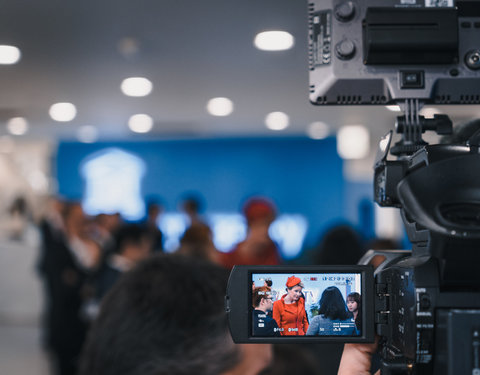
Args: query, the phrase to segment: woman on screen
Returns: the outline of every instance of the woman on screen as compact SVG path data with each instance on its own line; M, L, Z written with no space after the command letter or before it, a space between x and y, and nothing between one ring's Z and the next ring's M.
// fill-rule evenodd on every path
M352 336L358 335L355 325L347 308L346 304L340 291L337 287L332 286L325 289L319 301L319 314L313 318L307 331L307 335L312 336L318 335L323 336L347 335Z
M347 307L349 311L353 314L353 320L355 323L358 332L362 331L361 330L362 321L361 312L361 296L360 294L356 292L351 292L347 297Z
M280 299L274 302L273 309L273 316L279 327L281 335L286 336L296 336L305 335L309 325L305 309L305 299L302 293L304 286L299 277L292 276L287 279L286 286L287 293L283 295Z

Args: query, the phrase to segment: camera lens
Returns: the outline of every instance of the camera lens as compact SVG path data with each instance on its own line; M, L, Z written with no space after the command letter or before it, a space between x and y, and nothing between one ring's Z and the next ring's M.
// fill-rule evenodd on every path
M468 67L473 70L475 70L480 69L480 50L476 49L478 50L472 50L468 52L467 53L465 57L465 62Z

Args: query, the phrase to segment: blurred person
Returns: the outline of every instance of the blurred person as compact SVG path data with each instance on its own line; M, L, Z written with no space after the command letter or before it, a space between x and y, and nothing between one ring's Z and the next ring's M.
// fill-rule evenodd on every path
M100 253L100 248L95 242L87 237L85 229L86 219L80 204L76 202L59 202L51 202L54 211L50 213L51 217L46 217L42 224L43 243L42 256L39 263L39 270L44 282L46 298L45 331L45 343L51 355L55 374L63 375L71 375L76 373L78 356L84 341L87 328L87 323L81 318L81 308L83 303L85 283L89 274L97 265ZM56 210L60 211L57 217Z
M305 308L305 299L302 293L304 286L299 277L292 276L287 279L286 286L287 293L283 295L280 299L274 302L273 307L273 317L277 323L282 336L301 336L306 334L309 324Z
M252 296L252 305L254 309L252 313L253 335L262 337L269 336L280 336L279 328L277 323L269 314L273 309L273 296L270 287L264 286L262 287L254 288Z
M29 207L27 200L24 196L17 196L13 201L10 206L8 210L8 215L9 213L7 228L9 238L16 241L20 241L23 239L29 223L32 221L32 214Z
M202 202L201 198L197 195L193 194L188 194L183 197L181 204L181 210L186 214L189 221L187 228L194 226L208 226L203 220L200 214L202 210Z
M64 240L65 232L63 217L62 217L65 205L64 201L57 197L52 196L47 199L43 212L40 217L38 226L40 231L41 239L40 253L38 258L37 267L39 273L41 274L45 272L46 263L49 254L48 249L55 245L56 243Z
M159 227L158 222L159 218L162 213L164 209L162 205L158 201L154 200L149 200L147 203L147 215L145 220L142 224L149 232L153 242L152 245L154 252L163 252L163 234Z
M355 322L356 328L359 333L361 333L362 321L362 309L361 296L358 292L353 292L347 295L347 308L349 312L353 315L353 321Z
M93 239L88 231L88 223L87 218L80 203L76 202L71 202L65 207L64 216L64 223L67 241L69 247L71 252L74 256L79 266L86 270L92 270L98 265L101 258L101 250L99 244Z
M313 258L313 263L320 265L353 265L358 263L358 262L365 252L365 250L362 239L355 229L351 226L346 224L341 224L329 228L323 236Z
M200 225L195 225L186 229L180 241L180 248L177 250L178 254L189 256L210 261L215 263L219 263L219 254L213 243L213 236L211 230L208 226Z
M95 298L99 302L117 281L121 275L134 267L137 263L151 255L152 251L152 238L150 232L145 228L137 224L126 224L118 229L114 243L113 252L109 255L99 269L95 278Z
M355 325L352 321L345 302L341 293L337 287L332 286L325 289L322 294L319 303L319 313L317 316L313 317L308 328L307 333L308 336L324 335L358 335ZM341 323L342 328L339 328Z
M265 198L257 197L247 201L243 208L243 213L247 223L247 236L245 240L237 244L231 253L222 254L222 264L228 268L233 268L234 265L279 265L281 262L277 246L271 238L269 234L269 227L274 220L276 215L275 205Z
M108 214L104 213L100 213L93 218L90 228L90 233L91 237L99 244L102 249L102 254L107 254L112 251L115 244L115 234L118 229L122 224L122 219L119 213Z
M224 299L229 272L212 263L173 254L157 254L144 261L121 278L102 303L100 314L92 327L83 353L80 375L178 375L191 374L214 375L255 375L270 364L272 358L271 344L234 344L231 338L224 309Z

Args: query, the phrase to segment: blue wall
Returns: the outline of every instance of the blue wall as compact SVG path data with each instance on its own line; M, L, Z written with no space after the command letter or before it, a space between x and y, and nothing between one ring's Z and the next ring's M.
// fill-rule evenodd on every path
M253 195L264 195L270 197L276 204L280 213L301 213L309 220L309 229L305 243L306 247L313 246L318 240L319 236L330 223L345 217L344 198L344 181L342 175L342 160L337 156L335 138L318 141L302 138L244 139L177 140L83 144L63 141L59 146L56 161L56 168L60 195L66 198L79 199L83 196L84 182L79 172L79 166L89 155L110 147L115 147L135 155L144 160L147 169L142 186L143 197L159 196L169 211L175 211L182 195L186 192L198 192L204 199L207 212L238 212L245 199Z

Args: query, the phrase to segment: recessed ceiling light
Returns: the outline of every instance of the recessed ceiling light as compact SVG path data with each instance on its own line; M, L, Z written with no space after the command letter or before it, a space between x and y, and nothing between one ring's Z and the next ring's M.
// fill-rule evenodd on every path
M21 135L25 134L28 130L28 123L25 118L21 117L15 117L10 119L7 123L7 129L11 135Z
M323 122L318 121L316 122L311 123L307 129L307 135L311 138L317 140L323 139L329 136L329 126Z
M340 157L344 159L361 159L368 155L369 149L369 133L366 127L359 125L348 125L342 127L337 134L337 151Z
M93 143L97 141L98 137L98 131L96 127L91 125L84 125L80 127L79 127L77 131L77 137L80 142L87 143Z
M226 116L230 115L233 111L234 105L233 107L233 102L229 99L225 97L217 97L209 100L207 104L207 109L210 114L214 116Z
M124 94L128 96L137 97L141 97L149 95L153 89L153 85L151 81L146 78L142 77L131 77L123 80L121 84L121 89Z
M143 114L137 114L132 116L131 116L128 122L128 127L129 125L130 130L136 133L146 133L150 131L153 127L153 119L149 115Z
M67 122L72 121L75 117L77 112L76 107L71 103L65 102L61 102L52 105L49 110L49 114L53 120L61 122Z
M287 50L293 47L294 43L294 37L289 33L285 31L267 31L256 34L254 41L254 44L258 49L268 51L278 51Z
M289 116L286 114L282 112L272 112L267 115L265 119L265 123L267 127L268 128L272 130L279 131L283 130L289 126Z
M0 64L3 64L8 65L17 63L20 60L21 54L20 50L17 47L8 45L0 45Z

